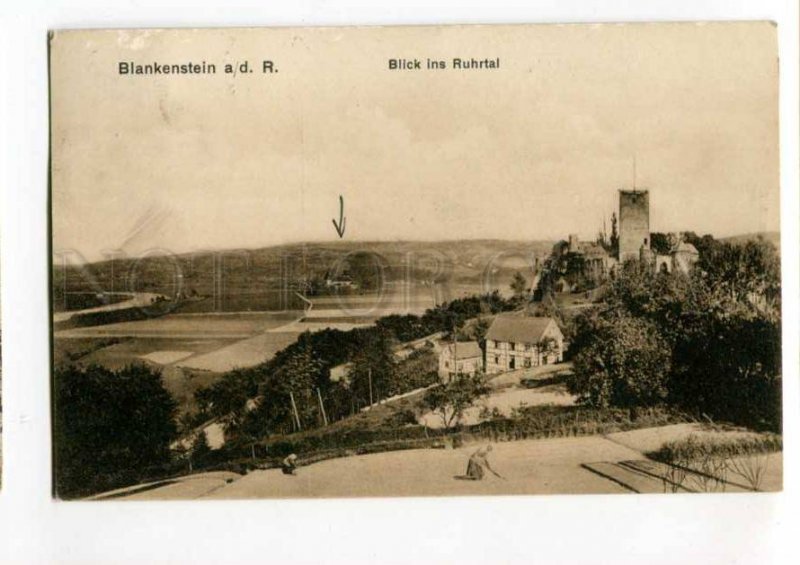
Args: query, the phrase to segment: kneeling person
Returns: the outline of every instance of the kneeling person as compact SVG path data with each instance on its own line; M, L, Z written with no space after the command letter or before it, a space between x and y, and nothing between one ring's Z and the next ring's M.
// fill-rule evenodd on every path
M290 475L294 475L297 467L296 460L297 462L297 455L293 453L282 460L281 467L283 474Z

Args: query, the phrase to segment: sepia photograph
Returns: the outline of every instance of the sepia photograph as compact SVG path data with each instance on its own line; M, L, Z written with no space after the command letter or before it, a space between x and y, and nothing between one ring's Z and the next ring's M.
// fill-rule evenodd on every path
M780 203L777 28L773 22L746 22L270 28L56 30L49 36L51 317L53 495L58 499L104 501L509 495L756 493L783 490Z

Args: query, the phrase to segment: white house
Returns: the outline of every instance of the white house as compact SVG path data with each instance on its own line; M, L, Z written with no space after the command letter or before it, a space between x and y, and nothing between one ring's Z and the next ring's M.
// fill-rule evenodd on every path
M472 376L483 369L483 353L478 342L475 341L451 343L443 347L439 357L439 368L438 373L443 382L448 382L457 375L467 375Z
M491 374L511 370L555 363L563 361L564 337L555 321L548 317L531 317L506 315L495 318L486 335L486 373Z

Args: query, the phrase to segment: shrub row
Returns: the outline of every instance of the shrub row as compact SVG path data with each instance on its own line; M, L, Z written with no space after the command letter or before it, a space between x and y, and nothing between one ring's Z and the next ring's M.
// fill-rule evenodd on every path
M782 451L782 436L775 434L759 434L761 435L733 438L709 437L701 438L693 434L684 439L665 443L659 450L646 454L652 459L666 463L687 462L702 460L711 457L730 458Z
M253 443L230 443L214 455L222 460L236 460L240 458L252 458L253 453L259 459L280 459L291 453L299 455L302 461L309 463L318 460L357 454L405 449L422 448L441 445L448 434L455 443L474 441L507 441L600 434L686 422L687 416L669 408L655 407L644 409L593 408L581 407L539 406L520 409L513 416L497 418L450 432L418 425L409 425L397 428L385 427L369 430L319 430Z
M475 425L463 430L467 437L484 440L500 441L593 435L686 422L688 418L682 413L669 407L652 407L644 409L594 408L579 406L564 407L550 406L520 408L512 417L495 418Z

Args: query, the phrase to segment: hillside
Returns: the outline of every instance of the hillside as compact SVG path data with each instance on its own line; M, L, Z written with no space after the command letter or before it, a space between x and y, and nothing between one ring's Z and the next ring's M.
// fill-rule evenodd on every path
M779 252L780 250L780 232L774 231L770 231L768 232L759 232L739 235L722 238L720 240L737 244L762 239L774 245Z
M54 265L53 282L55 311L64 310L68 294L74 303L73 294L121 291L159 293L174 297L177 287L187 297L209 298L188 304L192 311L225 310L266 310L303 308L293 290L301 290L307 295L325 292L324 281L358 269L369 282L369 290L376 290L378 286L410 280L415 285L430 286L433 282L478 287L483 284L496 288L505 288L515 271L528 271L535 258L541 261L551 252L554 241L465 240L429 242L362 242L298 243L248 250L240 249L98 262L78 267Z

